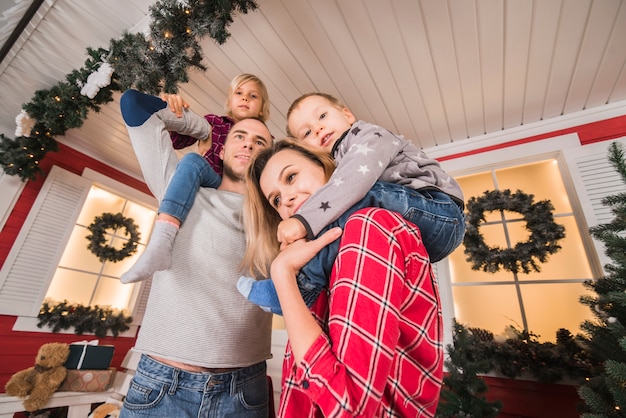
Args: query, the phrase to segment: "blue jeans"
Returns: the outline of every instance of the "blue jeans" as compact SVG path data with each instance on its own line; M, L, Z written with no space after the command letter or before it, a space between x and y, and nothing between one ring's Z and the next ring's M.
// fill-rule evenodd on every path
M221 178L201 155L191 152L181 158L167 188L158 210L159 213L165 213L173 216L183 223L186 218L198 192L199 187L206 187L217 188L221 182Z
M161 417L165 418L180 417L250 417L267 418L269 411L269 397L265 362L260 363L231 372L221 373L202 373L188 372L159 362L146 355L142 355L135 375L132 380L119 418L148 417Z
M418 191L392 183L377 182L363 199L352 207L334 222L326 227L320 234L331 228L338 226L343 228L349 216L360 209L368 207L379 207L399 213L405 219L413 223L419 228L423 242L428 252L431 262L436 262L442 260L461 244L465 231L465 215L462 207L453 201L451 197L445 193L435 190L422 190ZM328 282L335 259L338 253L340 240L339 239L324 248L307 264L300 271L297 277L298 285L306 303L309 307L315 300L323 288Z

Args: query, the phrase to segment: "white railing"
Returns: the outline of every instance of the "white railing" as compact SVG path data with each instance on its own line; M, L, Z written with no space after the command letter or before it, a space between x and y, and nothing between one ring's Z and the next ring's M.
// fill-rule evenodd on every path
M92 404L97 403L102 403L111 400L121 401L127 392L130 381L136 369L140 355L131 349L126 355L121 366L127 370L124 372L117 371L114 376L114 381L110 388L106 391L96 392L64 392L66 391L55 392L43 409L68 406L68 418L86 418L90 413ZM24 411L23 398L13 396L9 396L5 393L0 393L0 418L13 418L15 413Z
M101 403L111 399L121 400L123 396L112 389L102 392L55 392L43 409L68 406L68 418L85 418L90 414L92 403ZM24 411L23 398L19 398L14 396L9 396L4 393L0 394L0 418L13 418L15 413Z
M130 382L139 362L140 354L131 349L126 355L121 365L125 371L117 371L114 376L114 381L109 390L100 392L55 392L43 409L68 406L68 418L85 418L90 414L92 404L105 402L111 399L121 401L127 392ZM280 377L284 350L286 339L286 330L273 330L272 351L278 354L268 361L268 375L273 379L274 401L277 408L280 394ZM0 418L12 418L16 412L24 412L23 399L5 394L0 392Z

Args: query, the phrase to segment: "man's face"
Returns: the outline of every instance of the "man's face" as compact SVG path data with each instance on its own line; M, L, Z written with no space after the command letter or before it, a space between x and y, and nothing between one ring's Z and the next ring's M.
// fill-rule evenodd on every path
M259 151L268 147L272 144L272 137L267 127L260 121L253 119L245 119L234 124L229 132L223 148L220 155L224 163L224 176L227 176L233 180L239 181L243 180L252 159Z

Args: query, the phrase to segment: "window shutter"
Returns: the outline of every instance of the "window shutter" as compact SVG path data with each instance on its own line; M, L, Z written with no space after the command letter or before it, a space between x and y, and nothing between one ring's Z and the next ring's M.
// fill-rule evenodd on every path
M610 143L608 140L604 145L602 152L596 152L581 156L575 160L590 204L595 218L589 225L592 226L599 224L609 223L613 220L614 216L610 208L602 204L602 199L609 196L624 192L625 185L623 180L608 160L608 147ZM622 145L626 146L626 141L621 140Z
M43 299L80 211L90 189L92 182L55 166L53 166L35 202L28 215L0 273L0 314L20 316L37 316Z

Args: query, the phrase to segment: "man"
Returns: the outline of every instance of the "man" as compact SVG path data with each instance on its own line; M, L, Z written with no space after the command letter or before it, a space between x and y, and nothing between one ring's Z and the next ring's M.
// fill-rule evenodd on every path
M121 417L169 417L228 416L265 417L268 413L268 392L265 361L270 357L271 315L245 300L235 288L246 243L240 218L245 188L244 175L253 156L261 149L271 145L272 137L264 123L255 119L244 119L231 128L221 154L224 164L224 175L218 189L201 188L189 213L174 242L171 268L154 274L148 303L135 348L142 355L121 412ZM209 126L205 119L186 110L180 119L157 97L130 90L123 94L120 105L130 138L148 186L157 199L161 199L178 162L168 131L173 131L199 138L207 137Z

